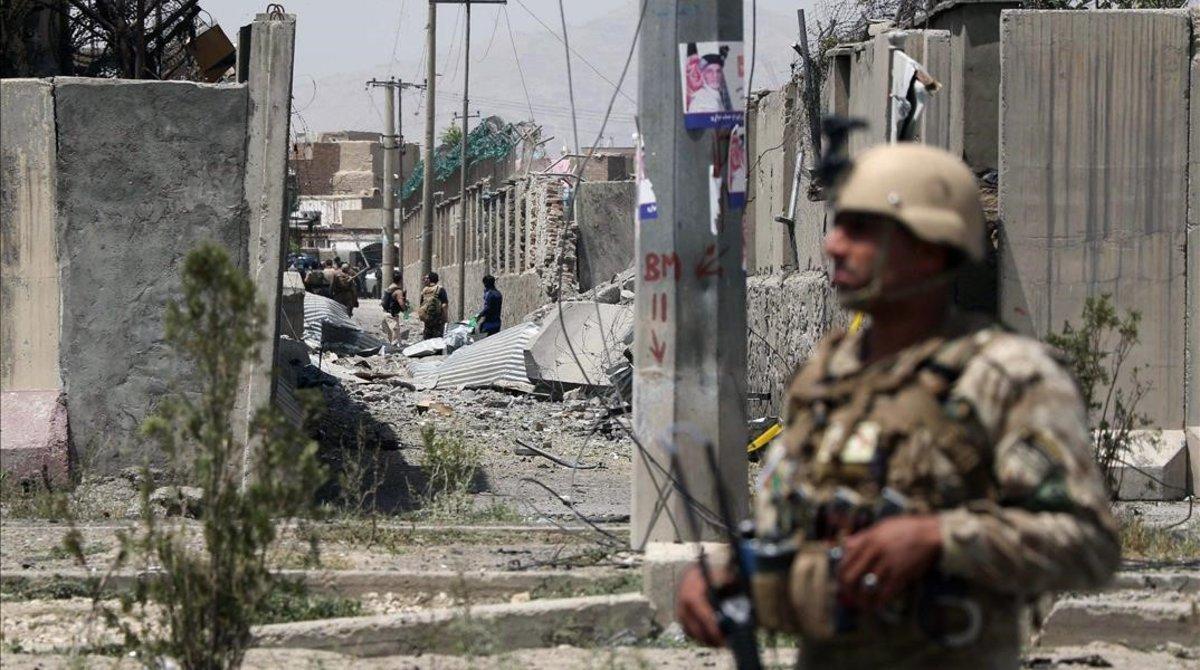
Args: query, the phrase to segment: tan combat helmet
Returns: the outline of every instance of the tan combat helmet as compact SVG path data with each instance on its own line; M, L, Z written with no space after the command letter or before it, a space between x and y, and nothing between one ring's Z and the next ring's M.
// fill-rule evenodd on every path
M873 147L859 155L837 190L833 205L834 213L851 212L882 215L896 220L917 237L928 242L947 246L961 252L966 259L977 262L984 259L984 223L979 190L973 174L961 160L944 150L916 143L900 143Z

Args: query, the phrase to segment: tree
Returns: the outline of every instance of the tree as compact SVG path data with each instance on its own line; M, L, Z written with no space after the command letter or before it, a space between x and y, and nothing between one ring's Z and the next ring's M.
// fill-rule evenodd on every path
M445 147L456 147L461 143L462 137L462 127L456 124L453 124L444 129L440 137L440 146Z

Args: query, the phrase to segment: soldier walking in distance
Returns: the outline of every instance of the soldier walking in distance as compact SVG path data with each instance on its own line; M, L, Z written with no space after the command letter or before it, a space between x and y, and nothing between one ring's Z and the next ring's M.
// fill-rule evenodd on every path
M418 317L423 323L423 339L429 339L443 336L448 318L448 295L444 287L439 284L439 275L435 272L430 272L424 277L418 307Z
M1040 342L1003 331L987 318L961 313L952 306L952 280L961 264L984 258L983 218L974 176L960 160L941 150L911 143L872 148L863 153L834 188L833 226L824 243L841 304L869 315L869 323L854 334L838 332L826 337L789 385L784 432L767 457L755 493L755 540L761 552L750 580L758 623L769 629L794 633L801 637L800 668L1019 668L1024 605L1045 592L1102 587L1119 563L1119 542L1102 479L1092 456L1085 411L1074 381ZM676 614L689 635L709 645L723 642L702 577L694 568L681 579Z

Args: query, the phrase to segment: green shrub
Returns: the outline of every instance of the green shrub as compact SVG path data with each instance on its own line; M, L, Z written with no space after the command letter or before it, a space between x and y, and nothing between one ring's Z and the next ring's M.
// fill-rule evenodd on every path
M1064 357L1068 368L1077 381L1082 398L1090 416L1095 444L1095 457L1104 474L1111 497L1115 498L1118 484L1115 478L1117 466L1123 463L1133 438L1132 431L1145 425L1148 419L1136 409L1149 389L1149 385L1140 379L1141 367L1130 367L1129 358L1139 339L1140 312L1128 310L1123 317L1119 316L1108 294L1086 298L1079 327L1065 321L1062 331L1048 335L1046 342L1057 349ZM1123 373L1127 373L1127 384L1121 385Z

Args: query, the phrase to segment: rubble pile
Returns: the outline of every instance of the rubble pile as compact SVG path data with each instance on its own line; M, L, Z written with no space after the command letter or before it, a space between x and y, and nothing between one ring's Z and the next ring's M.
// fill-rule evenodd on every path
M440 339L417 341L420 329L411 317L383 317L379 328L365 326L375 318L360 307L353 318L337 319L339 336L357 329L356 343L378 338L380 344L368 352L307 336L300 352L293 341L288 348L297 387L319 387L326 405L315 429L330 463L336 465L350 453L383 452L389 473L400 473L388 481L397 511L419 506L408 489L419 491L419 468L425 457L421 432L424 425L479 448L481 479L473 501L478 509L501 503L527 520L573 519L577 511L593 521L627 521L633 445L628 436L628 395L613 383L628 384L628 362L624 354L632 329L632 309L618 304L572 301L540 320L513 325L490 337L473 340L446 356ZM326 311L306 310L305 333L330 333L329 326L308 321L329 318ZM576 503L573 512L547 491L529 484L530 477ZM614 372L612 381L605 370L615 362L625 364L624 377ZM388 342L386 334L400 337Z

